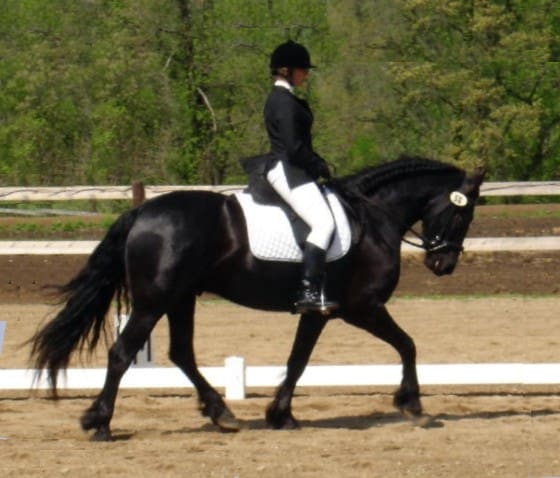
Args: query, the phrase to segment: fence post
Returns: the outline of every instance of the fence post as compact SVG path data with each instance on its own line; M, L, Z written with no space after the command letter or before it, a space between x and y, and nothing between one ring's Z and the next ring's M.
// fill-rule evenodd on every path
M138 181L134 181L132 184L132 206L135 207L139 206L145 199L145 190L142 182Z

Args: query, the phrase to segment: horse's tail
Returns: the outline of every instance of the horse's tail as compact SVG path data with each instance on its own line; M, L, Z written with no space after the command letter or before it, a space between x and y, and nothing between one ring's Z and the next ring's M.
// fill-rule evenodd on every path
M72 353L77 349L81 352L85 347L91 352L98 343L102 330L106 339L105 317L116 292L119 311L122 297L127 298L127 292L124 249L127 236L138 215L138 209L133 209L121 215L108 231L105 237L96 248L81 271L65 285L57 288L58 294L65 305L57 315L36 332L30 340L32 347L30 357L39 379L43 369L47 370L52 392L56 397L58 372L67 368Z

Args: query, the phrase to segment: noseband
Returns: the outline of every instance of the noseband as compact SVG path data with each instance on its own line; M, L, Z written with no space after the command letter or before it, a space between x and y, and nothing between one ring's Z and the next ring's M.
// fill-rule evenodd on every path
M456 242L446 240L442 234L437 234L431 239L426 238L425 236L411 228L407 230L417 237L422 243L416 243L403 237L402 241L410 245L424 250L428 253L436 252L444 249L453 250L459 253L463 252L464 248L463 245ZM445 233L445 229L444 227L443 233Z

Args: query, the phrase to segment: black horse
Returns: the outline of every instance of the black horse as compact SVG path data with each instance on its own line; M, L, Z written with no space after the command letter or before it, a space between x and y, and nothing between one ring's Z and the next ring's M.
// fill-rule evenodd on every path
M220 395L198 371L193 348L195 297L206 290L242 305L265 310L290 311L296 294L301 266L294 263L257 260L250 252L243 213L235 197L209 192L184 192L166 194L148 201L118 218L77 276L60 289L65 307L32 337L32 360L39 371L46 369L55 395L58 371L66 369L73 351L94 348L105 332L105 318L115 294L119 308L130 296L131 316L123 332L109 350L106 380L101 392L80 420L84 430L95 430L92 440L111 440L110 423L121 378L160 318L166 313L169 323L171 359L186 375L197 389L202 413L223 430L238 430L239 424ZM340 308L330 317L312 314L301 316L287 367L287 374L266 412L267 423L274 428L293 428L298 426L290 408L296 384L327 321L336 317L367 331L392 345L399 352L403 366L403 379L394 396L394 405L407 415L422 417L414 342L393 320L385 306L399 280L401 239L418 220L423 224L416 241L426 250L424 264L437 275L452 274L462 250L462 244L472 218L484 173L481 169L470 175L451 165L420 158L402 157L397 160L331 181L330 186L341 198L351 219L354 237L349 254L328 264L328 295L340 303Z

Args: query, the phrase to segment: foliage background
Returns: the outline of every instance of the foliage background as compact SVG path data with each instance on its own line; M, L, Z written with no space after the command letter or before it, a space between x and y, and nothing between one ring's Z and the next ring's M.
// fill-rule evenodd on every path
M309 47L314 64L320 65L300 94L309 98L315 113L315 147L341 175L395 157L402 152L438 158L469 168L482 163L490 168L490 180L557 179L560 173L560 5L557 0L53 0L3 0L0 21L0 185L128 184L135 179L154 184L185 183L243 183L245 179L238 165L238 158L267 151L267 142L262 120L262 106L270 86L267 57L276 45L291 37Z

